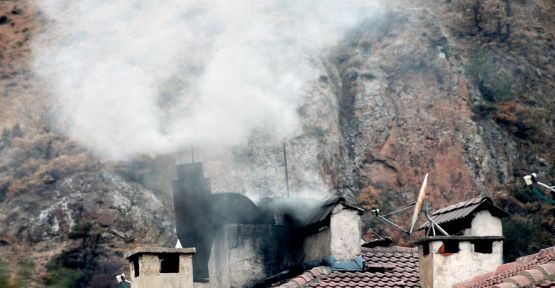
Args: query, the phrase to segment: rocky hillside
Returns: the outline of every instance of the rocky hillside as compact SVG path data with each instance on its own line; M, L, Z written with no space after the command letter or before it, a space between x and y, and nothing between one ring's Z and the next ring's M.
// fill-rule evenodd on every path
M482 194L494 197L495 201L513 214L506 222L506 257L510 259L555 243L555 206L538 200L522 186L521 176L535 171L548 183L555 183L555 139L554 62L555 5L549 0L427 1L398 1L389 6L387 16L363 23L346 37L319 57L320 77L313 82L298 113L302 116L303 134L287 143L292 192L321 189L348 196L366 208L380 207L383 212L412 202L424 175L430 173L430 198L435 208ZM100 287L110 287L113 275L122 271L121 251L142 244L172 245L175 241L171 202L168 191L173 161L166 157L146 157L127 163L105 163L49 125L51 104L46 85L33 74L30 66L32 41L44 28L45 20L33 5L25 1L7 0L0 3L0 182L0 287L89 287L91 282ZM282 191L281 147L264 143L257 134L247 147L212 154L204 158L216 190L254 191L267 189L275 195ZM368 238L374 237L372 231L391 233L402 242L408 240L376 224L367 214Z

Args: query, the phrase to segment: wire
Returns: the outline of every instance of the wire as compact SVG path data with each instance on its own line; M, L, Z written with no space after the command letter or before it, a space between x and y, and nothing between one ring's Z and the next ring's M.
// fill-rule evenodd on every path
M384 215L381 216L384 217L395 214L402 211L409 209L415 206L416 205L416 201L415 203L413 203L407 206L401 208L397 210Z

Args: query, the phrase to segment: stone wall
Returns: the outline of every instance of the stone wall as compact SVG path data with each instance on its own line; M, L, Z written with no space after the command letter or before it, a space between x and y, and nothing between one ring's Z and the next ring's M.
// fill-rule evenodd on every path
M331 233L329 228L327 228L314 234L310 235L306 237L303 243L304 257L303 261L308 262L320 260L325 258L331 255L331 248L330 244L331 240Z

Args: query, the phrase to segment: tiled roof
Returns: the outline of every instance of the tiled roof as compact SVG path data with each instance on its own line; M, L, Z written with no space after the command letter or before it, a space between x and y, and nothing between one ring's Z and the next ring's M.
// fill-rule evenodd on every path
M419 276L418 257L416 248L396 247L377 247L373 248L362 248L362 254L365 261L365 267L364 271L356 272L331 271L328 267L316 267L292 279L279 287L283 288L304 287L342 287L346 288L365 287L419 287Z
M487 209L494 215L501 217L508 215L508 213L502 209L494 205L492 201L489 197L477 197L472 199L448 206L444 208L435 211L430 215L433 221L440 224L453 221L462 219L478 211L482 210ZM429 226L429 222L419 227L419 231Z
M518 258L515 262L498 265L495 271L479 275L471 279L453 286L456 288L473 288L494 287L498 288L521 287L555 287L555 246L541 250L539 253Z
M336 205L341 204L348 208L352 209L357 210L362 214L365 210L348 203L345 198L341 197L334 197L328 199L319 207L312 212L308 218L304 221L304 226L316 226L329 220L329 215L330 217L332 211Z

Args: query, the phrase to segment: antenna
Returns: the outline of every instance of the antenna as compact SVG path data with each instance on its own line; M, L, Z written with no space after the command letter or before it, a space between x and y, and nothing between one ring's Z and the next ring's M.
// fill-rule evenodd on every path
M428 174L426 174L419 192L418 197L416 202L390 213L386 214L382 216L377 208L372 209L372 212L377 219L381 222L397 229L404 232L409 235L411 235L413 231L419 215L422 210L424 205L425 215L429 222L435 236L435 231L436 227L443 235L448 236L450 235L428 216L428 204L423 201L426 199L426 191L428 179ZM411 223L409 229L405 229L386 218L386 217L411 208L414 207L413 214L411 219Z
M425 215L429 223L430 229L431 227L430 231L432 231L434 237L436 234L435 229L437 228L439 232L440 232L445 236L449 236L449 234L434 221L432 219L429 215L429 206L427 202L426 202L424 206L424 209Z
M532 174L524 176L524 178L525 182L530 190L540 199L553 205L555 205L555 200L551 199L543 193L537 189L534 185L535 184L539 185L547 189L553 193L555 194L555 186L550 186L547 184L538 181L537 179L537 175L536 173L532 173Z
M285 176L287 192L287 196L289 199L290 195L290 191L288 177L288 171L287 158L286 145L284 141L283 143L283 152L284 162Z
M424 200L426 196L426 191L428 176L428 174L426 174L424 179L418 196L417 201L415 204L411 221L411 225L409 231L409 235L411 234L417 221L417 220L422 208Z
M194 148L192 145L191 150L191 163L194 163Z

